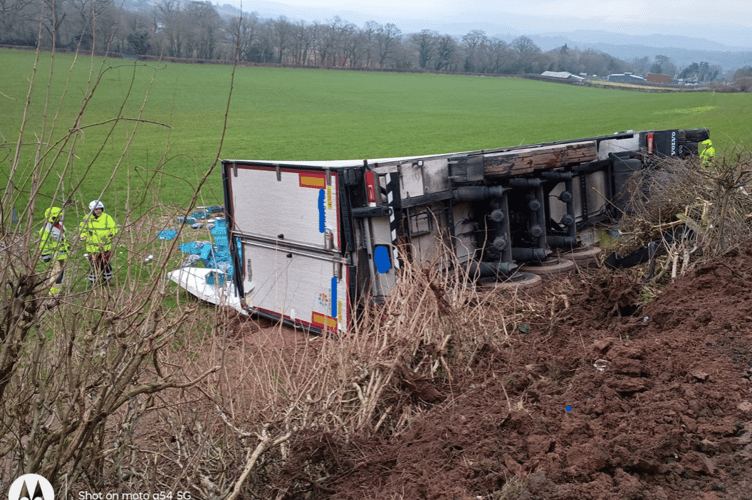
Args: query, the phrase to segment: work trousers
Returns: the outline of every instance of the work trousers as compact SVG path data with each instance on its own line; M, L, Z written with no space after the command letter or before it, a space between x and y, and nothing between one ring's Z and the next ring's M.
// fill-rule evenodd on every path
M49 290L49 295L53 296L57 296L62 289L62 285L64 274L64 267L65 260L55 260L50 263L49 276L45 283L46 286Z
M102 252L95 252L89 253L88 257L90 268L88 279L93 285L97 280L100 275L102 279L105 283L109 284L112 278L112 268L110 264L110 261L112 257L112 251L104 251Z

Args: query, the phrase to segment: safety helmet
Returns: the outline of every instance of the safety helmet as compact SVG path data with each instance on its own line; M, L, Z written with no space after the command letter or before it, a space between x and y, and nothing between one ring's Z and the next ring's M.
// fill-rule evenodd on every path
M52 222L61 215L62 211L62 209L58 207L51 207L45 210L45 217L48 222Z
M105 207L103 203L99 200L94 200L89 203L89 209L90 211L94 211L96 209L100 209L104 210Z

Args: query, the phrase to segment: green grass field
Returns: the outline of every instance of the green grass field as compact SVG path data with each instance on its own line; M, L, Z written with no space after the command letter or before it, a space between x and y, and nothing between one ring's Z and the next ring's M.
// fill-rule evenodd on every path
M385 157L475 150L609 134L629 129L709 128L719 153L739 146L752 147L752 94L681 93L655 94L618 90L586 88L508 78L237 67L221 158L285 160L318 160ZM182 204L188 200L197 182L217 157L230 90L232 68L227 66L152 63L84 57L67 54L55 56L53 75L50 79L50 56L45 53L39 62L24 141L21 166L33 161L35 141L43 137L50 146L68 133L97 74L103 75L83 114L76 140L51 146L50 156L61 147L76 154L64 182L64 190L75 191L81 201L98 197L119 162L120 166L103 198L119 208L125 208L127 186L133 199L148 191L167 204ZM0 131L3 144L1 176L6 180L17 141L35 56L34 52L0 49ZM212 204L222 201L219 171L211 176L199 203ZM117 117L139 118L149 122L122 121L117 127L107 120ZM47 186L51 186L63 164L60 160L52 168ZM43 123L48 80L50 81L46 128ZM147 181L159 169L155 185ZM57 115L54 130L51 118Z

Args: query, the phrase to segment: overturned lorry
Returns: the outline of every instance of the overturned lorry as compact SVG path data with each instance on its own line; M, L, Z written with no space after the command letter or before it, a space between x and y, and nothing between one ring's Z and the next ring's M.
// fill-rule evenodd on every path
M243 310L317 332L347 333L353 313L366 297L375 301L387 295L400 274L400 266L408 259L420 266L436 263L442 252L451 252L453 265L467 266L471 276L502 281L525 279L519 269L547 263L556 249L570 250L581 245L580 231L597 223L617 218L629 202L628 181L635 173L667 157L684 157L697 154L697 144L710 136L706 129L632 132L575 140L460 153L353 161L296 161L224 160L222 165L228 238L234 271L231 286Z

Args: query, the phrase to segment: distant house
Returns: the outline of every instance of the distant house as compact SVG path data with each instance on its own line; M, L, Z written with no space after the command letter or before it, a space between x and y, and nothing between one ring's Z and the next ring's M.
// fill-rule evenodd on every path
M646 77L646 80L651 83L671 84L671 77L668 75L648 73Z
M581 81L586 78L572 74L568 72L560 72L546 71L541 74L541 76L551 78L555 78L564 80L575 81Z
M645 78L627 72L622 74L612 74L607 76L607 81L611 82L626 83L644 83L646 82Z

